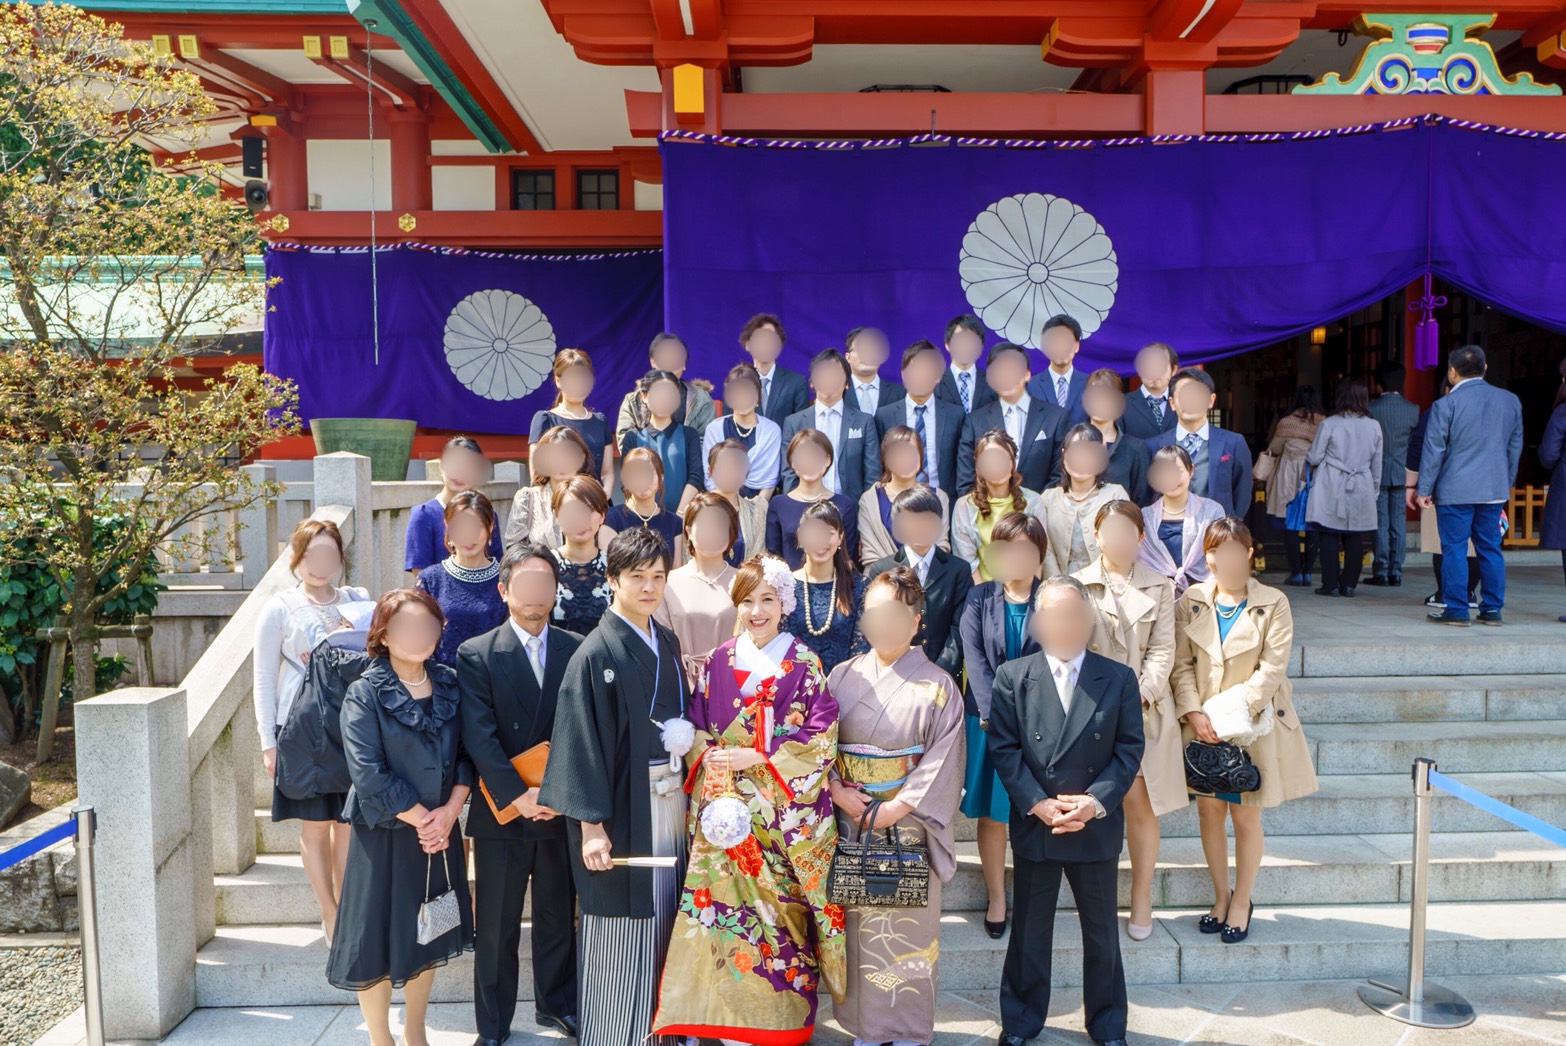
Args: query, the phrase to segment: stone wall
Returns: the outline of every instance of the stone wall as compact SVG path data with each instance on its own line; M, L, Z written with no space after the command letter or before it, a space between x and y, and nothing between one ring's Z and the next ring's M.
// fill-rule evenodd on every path
M67 843L30 858L0 872L0 934L78 931L76 858L73 846ZM75 802L71 801L0 834L0 851L9 849L67 821Z

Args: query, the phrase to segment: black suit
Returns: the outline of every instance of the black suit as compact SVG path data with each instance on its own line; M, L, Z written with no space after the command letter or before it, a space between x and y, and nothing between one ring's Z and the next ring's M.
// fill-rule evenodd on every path
M1123 797L1134 782L1144 747L1138 679L1128 667L1086 651L1067 712L1062 707L1046 654L1040 652L1004 664L996 675L986 744L993 764L1011 799L1010 837L1014 857L1015 921L1004 965L1000 1001L1003 1031L1029 1039L1041 1032L1048 1011L1053 929L1061 875L1069 881L1081 921L1084 951L1082 980L1087 1032L1096 1041L1125 1038L1127 999L1118 939L1117 894L1118 859L1124 834ZM1076 831L1057 835L1030 811L1041 799L1068 794L1091 794L1107 812Z
M763 378L764 388L770 378L770 389L764 397L759 413L781 426L789 416L805 409L811 399L807 378L802 374L774 364L771 373Z
M995 401L998 397L985 379L983 368L975 367L973 371L974 383L970 393L972 408L965 413L970 413ZM963 409L961 395L953 372L949 365L944 371L935 392L936 398Z
M880 382L879 394L875 411L864 411L867 413L878 414L881 409L891 404L900 403L906 395L906 389L901 383L888 381L883 378ZM859 403L857 386L861 382L856 378L852 378L846 388L843 399L853 410L865 410Z
M538 822L521 817L499 825L483 795L475 789L467 820L467 835L476 842L474 1008L479 1037L505 1040L516 1007L519 972L520 919L530 880L533 887L531 951L536 1012L553 1017L575 1016L577 991L574 915L576 903L564 818ZM511 805L527 788L508 760L550 737L554 726L556 698L567 663L582 641L575 634L550 626L543 645L544 679L540 688L526 650L509 621L460 645L457 657L464 745L497 805Z
M1069 415L1056 404L1031 395L1027 413L1024 420L1023 437L1018 449L1017 471L1021 474L1023 487L1038 493L1059 480L1061 473L1061 448L1068 426ZM1004 405L998 399L980 409L975 409L966 420L958 452L958 490L969 491L974 481L974 448L979 437L991 429L1005 430Z
M1157 420L1144 392L1139 389L1126 395L1125 411L1121 422L1126 436L1147 440L1176 426L1178 419L1168 400L1166 391L1162 422Z
M972 586L971 571L967 563L936 546L924 587L925 605L915 642L923 647L928 658L955 679L959 678L962 665L962 644L958 623ZM883 558L869 568L866 578L870 579L897 566L909 566L909 555L905 545L895 555Z
M930 409L926 414L934 428L937 472L937 486L948 495L949 500L955 501L958 495L958 446L966 417L960 407L944 401L937 396L926 402ZM906 395L894 403L880 408L875 415L878 437L883 440L887 431L900 424L913 428L908 419L908 403Z

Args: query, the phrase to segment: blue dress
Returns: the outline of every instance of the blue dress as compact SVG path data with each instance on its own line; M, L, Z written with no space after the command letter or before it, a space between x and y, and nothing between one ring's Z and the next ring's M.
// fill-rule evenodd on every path
M965 715L965 737L967 753L963 800L960 808L962 813L970 818L985 817L1003 824L1008 823L1011 809L1008 795L989 757L986 734L977 715ZM1005 648L1007 661L1017 658L1026 640L1030 607L1029 603L1015 603L1007 600L1004 604L1005 622Z
M429 592L440 606L447 620L433 658L440 663L455 668L457 648L466 640L490 631L506 619L507 609L498 592L498 561L492 559L487 566L471 569L458 565L453 558L446 558L432 568L422 571L415 581L415 586Z
M624 432L620 445L621 458L637 447L649 449L659 456L663 466L663 506L672 513L676 511L686 486L690 486L699 492L704 489L704 475L701 437L694 430L682 425L672 425L661 431L647 426Z
M1248 602L1243 599L1237 606L1226 607L1215 600L1214 605L1219 629L1220 645L1225 641L1235 621L1239 619L1241 613ZM1239 793L1224 792L1216 792L1213 797L1237 804L1243 802ZM1194 796L1195 793L1187 793Z
M811 503L799 501L785 494L778 494L768 501L765 528L766 550L782 558L793 571L802 565L804 556L797 543L796 534L802 515ZM844 494L832 494L829 500L838 509L844 525L843 540L852 561L856 560L859 547L857 507ZM811 645L809 639L800 635L807 645Z
M559 425L572 429L583 439L589 449L589 459L586 469L587 473L595 478L601 476L604 450L611 441L610 428L602 412L592 411L586 419L571 418L556 414L551 410L541 410L535 413L531 423L529 438L530 443L537 442L546 431Z
M405 555L404 570L423 570L447 558L450 552L445 548L444 507L436 497L414 506L409 515L405 539ZM502 554L500 527L496 526L492 530L488 551L490 556L498 560Z
M676 538L682 536L683 528L681 520L674 512L660 509L658 513L645 520L624 504L618 504L610 507L605 519L605 525L619 534L638 526L646 526L660 533L665 539L672 555Z
M566 560L555 550L560 575L555 607L550 624L585 637L600 623L609 605L610 593L606 578L606 557L601 549L590 562L578 564Z
M858 627L863 595L867 582L863 575L856 575L851 599L852 611L846 615L833 606L833 582L808 582L795 578L795 608L784 619L781 629L793 635L819 657L824 675L841 663L870 649ZM831 622L820 635L814 635L808 625L813 623L819 630L831 615ZM810 613L808 623L805 609L808 598Z
M1159 525L1158 538L1168 551L1172 559L1177 566L1184 562L1183 535L1183 519L1161 521Z

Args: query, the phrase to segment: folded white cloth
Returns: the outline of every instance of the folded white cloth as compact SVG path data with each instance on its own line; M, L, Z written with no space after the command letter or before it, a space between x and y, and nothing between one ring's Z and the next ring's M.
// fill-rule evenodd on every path
M1218 737L1243 748L1273 730L1274 716L1271 701L1266 702L1259 713L1253 714L1247 703L1244 687L1232 687L1206 700L1202 708Z

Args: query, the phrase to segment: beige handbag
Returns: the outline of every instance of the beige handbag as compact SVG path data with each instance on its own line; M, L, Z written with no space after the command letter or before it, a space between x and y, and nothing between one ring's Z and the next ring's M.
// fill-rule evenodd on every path
M1269 481L1276 471L1279 458L1269 450L1262 452L1253 464L1253 479L1257 482L1265 484Z

